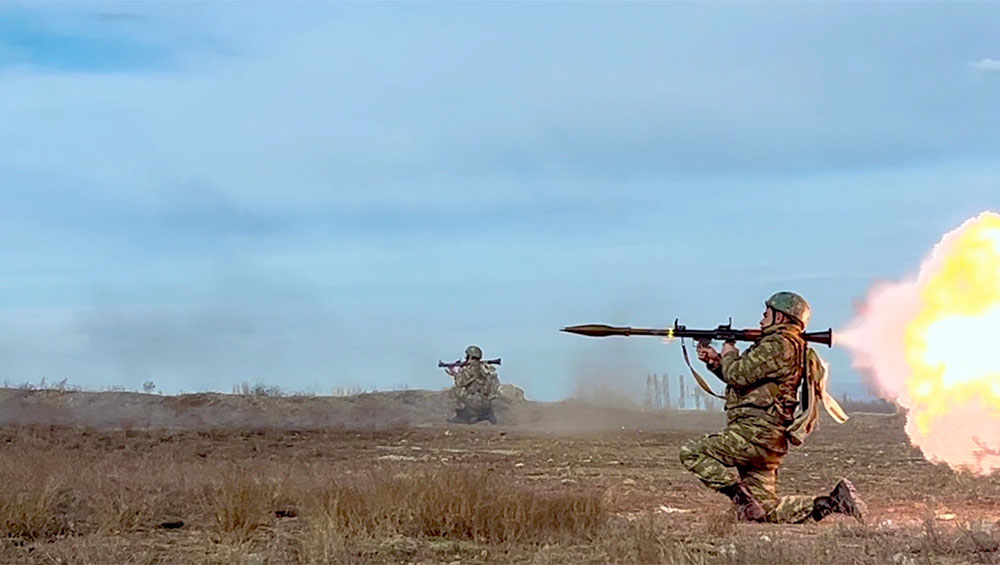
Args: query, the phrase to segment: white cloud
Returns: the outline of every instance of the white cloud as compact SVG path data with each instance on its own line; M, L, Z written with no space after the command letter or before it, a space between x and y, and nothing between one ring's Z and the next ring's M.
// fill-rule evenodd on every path
M195 23L173 12L140 13L142 28L197 61L177 72L62 73L34 70L0 72L0 170L37 171L44 182L57 180L112 200L147 202L179 184L209 185L247 208L277 210L317 206L483 206L499 203L526 204L604 194L608 177L620 188L631 174L662 178L680 171L698 173L752 169L776 173L797 169L881 165L997 146L1000 138L973 125L989 122L974 105L956 102L950 115L924 111L933 96L886 77L883 69L897 67L894 53L860 64L819 40L776 55L753 42L785 24L755 23L750 30L727 30L722 19L706 27L704 41L680 33L667 42L661 30L633 14L618 16L630 35L596 47L589 34L604 28L602 20L577 13L568 29L554 33L541 8L497 8L442 14L427 8L393 9L349 7L306 18L300 13L266 21L275 33L259 34L265 18L251 9L223 10ZM189 53L184 33L216 39L224 47L217 53ZM816 74L811 59L829 60L824 74ZM539 20L508 18L533 13Z
M1000 60L988 58L986 58L973 62L968 65L975 70L986 73L1000 73Z

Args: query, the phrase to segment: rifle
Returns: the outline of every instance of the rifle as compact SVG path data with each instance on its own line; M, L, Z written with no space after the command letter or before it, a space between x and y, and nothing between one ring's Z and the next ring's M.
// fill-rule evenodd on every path
M597 324L589 324L564 327L560 331L591 337L626 336L656 336L668 339L681 338L690 338L705 346L714 340L729 341L747 341L751 342L759 340L761 336L761 330L749 329L733 329L731 318L729 324L721 325L712 330L691 329L679 324L677 319L672 327L659 329L620 327ZM805 341L822 344L832 347L832 328L824 331L810 332L804 332L800 335Z
M672 327L661 329L619 327L597 324L590 324L564 327L560 331L592 337L625 336L653 336L662 337L668 340L681 338L683 357L693 376L701 388L711 395L722 399L726 398L714 392L704 379L692 366L683 339L690 338L702 345L708 345L712 340L733 341L748 341L753 342L759 340L762 334L761 330L747 329L733 329L731 317L729 322L711 330L689 329L676 319ZM832 347L832 328L824 331L804 332L800 335L805 341L822 344Z
M452 368L463 367L469 363L465 361L459 360L452 363L445 363L441 361L438 362L438 368ZM497 365L501 365L501 358L494 358L496 359L481 360L480 363L485 364Z

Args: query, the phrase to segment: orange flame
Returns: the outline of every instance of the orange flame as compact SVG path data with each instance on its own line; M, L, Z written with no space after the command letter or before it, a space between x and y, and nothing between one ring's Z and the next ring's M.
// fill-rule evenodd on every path
M945 235L923 262L917 277L897 283L882 283L871 289L856 318L838 335L837 343L846 346L852 353L854 366L873 378L873 383L882 396L907 409L906 433L930 461L947 463L950 467L985 474L1000 468L1000 214L986 211Z

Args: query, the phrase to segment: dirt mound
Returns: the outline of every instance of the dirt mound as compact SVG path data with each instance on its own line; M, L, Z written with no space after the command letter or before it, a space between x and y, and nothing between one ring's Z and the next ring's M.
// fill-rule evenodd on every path
M0 426L31 425L126 429L168 429L189 430L249 428L299 430L320 429L382 429L401 426L442 426L453 415L451 402L445 392L420 390L379 392L340 397L310 396L265 396L204 393L168 396L127 392L88 392L40 390L0 389ZM575 401L548 403L502 399L495 405L500 427L532 431L565 433L607 430L703 427L721 424L721 413L681 414L665 412L644 413L619 407L610 407Z
M207 393L166 396L126 392L73 392L0 389L0 425L54 425L78 427L154 429L266 428L273 429L383 428L401 425L417 425L447 419L450 405L444 393L427 391L402 391L362 394L348 397L256 396Z

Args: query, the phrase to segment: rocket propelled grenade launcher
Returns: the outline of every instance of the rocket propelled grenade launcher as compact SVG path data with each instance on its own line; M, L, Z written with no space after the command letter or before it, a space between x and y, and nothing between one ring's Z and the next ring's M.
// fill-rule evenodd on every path
M761 331L753 329L733 329L731 319L729 324L721 325L714 329L709 330L699 329L690 329L675 320L675 324L671 327L661 329L655 328L636 328L624 326L611 326L599 324L589 324L563 327L561 331L590 337L629 336L649 336L662 337L667 339L680 338L689 338L701 343L706 344L714 340L725 341L757 341L761 335ZM824 331L803 332L802 337L807 342L823 344L832 347L832 328Z
M448 363L441 361L438 362L438 368L457 368L462 367L468 364L468 362L461 360L459 360L452 363ZM494 359L481 360L480 363L484 364L497 365L501 365L501 358Z

